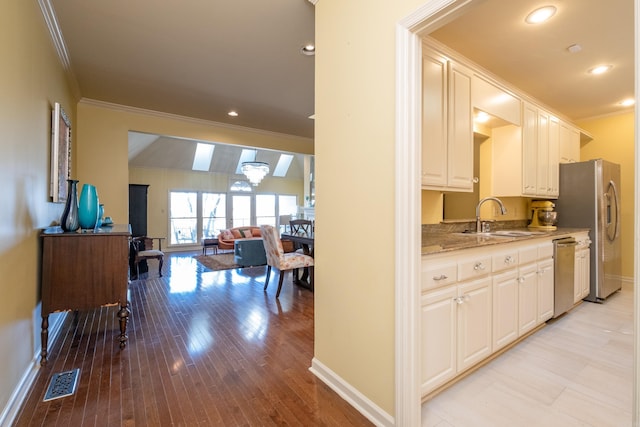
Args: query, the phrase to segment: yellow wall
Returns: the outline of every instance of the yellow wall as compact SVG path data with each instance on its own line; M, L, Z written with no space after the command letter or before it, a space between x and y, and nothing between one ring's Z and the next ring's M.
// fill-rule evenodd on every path
M634 197L635 193L634 178L635 169L634 158L634 115L632 111L618 115L587 120L576 123L593 136L593 140L581 145L580 157L582 161L598 158L604 159L621 165L621 187L622 233L621 237L622 253L622 276L631 279L634 275Z
M133 184L144 184L149 185L148 194L148 236L164 237L168 247L168 240L169 227L167 214L169 205L168 196L171 190L189 190L215 192L227 192L229 184L229 175L187 171L172 169L129 168L129 182ZM295 180L280 178L265 178L255 190L255 194L285 194L298 196L299 206L304 202L304 179ZM107 210L105 214L110 215Z
M0 316L0 413L7 404L22 377L33 365L34 355L40 350L39 230L58 220L64 205L49 203L49 156L52 105L59 101L75 125L75 102L50 38L37 2L33 1L3 1L0 17L0 50L2 54L0 70L0 120L2 155L0 159L0 175L2 202L0 209L0 288L3 304Z
M115 223L126 223L128 219L128 186L129 182L128 159L128 131L134 131L187 138L205 141L266 148L305 154L313 154L313 142L308 139L229 126L198 120L84 100L78 104L78 125L77 176L81 183L89 182L97 187L100 200L105 206L105 213L113 218ZM149 204L151 219L149 233L156 233L160 236L166 236L167 229L158 218L161 209L167 208L166 198L159 195L160 190L164 191L173 183L165 181L157 190L153 187L153 198ZM197 179L181 177L175 182L197 182ZM144 182L131 182L138 184L147 184Z
M343 1L321 0L316 5L316 77L315 100L316 219L318 227L315 249L316 264L315 311L315 358L390 414L394 413L395 378L394 373L394 264L395 100L396 23L422 5L425 0L402 0L373 2L362 0Z

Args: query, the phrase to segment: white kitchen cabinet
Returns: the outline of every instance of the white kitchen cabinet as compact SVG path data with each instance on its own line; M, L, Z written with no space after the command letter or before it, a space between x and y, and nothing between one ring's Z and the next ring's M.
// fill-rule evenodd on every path
M559 137L559 163L565 163L580 162L580 131L566 122L562 121L560 122Z
M422 264L422 303L421 333L422 395L425 396L537 327L553 316L554 300L553 244L551 238L522 242L513 242L478 248L448 252L424 256Z
M537 276L538 307L537 305L538 315L537 324L541 324L553 317L554 311L554 266L552 257L545 260L538 261Z
M509 125L492 129L493 151L493 195L507 197L527 196L525 197L556 198L559 192L559 120L547 112L528 102L523 102L521 127Z
M450 286L423 294L421 302L421 334L422 338L421 347L421 391L423 395L428 393L454 377L457 372L456 367L457 359L456 355L457 337L457 306L456 299L458 295L457 286Z
M457 309L458 322L457 359L457 371L461 372L481 361L490 355L492 351L491 331L492 327L492 315L491 280L489 276L466 283L458 286Z
M587 233L576 236L577 245L576 246L574 270L574 303L577 303L589 295L590 291L590 240Z
M518 338L518 284L517 267L513 268L493 276L492 281L492 296L493 304L492 311L493 315L492 328L492 348L495 352Z
M537 325L537 278L536 274L537 268L537 263L532 263L518 268L518 330L519 336L525 334Z
M473 191L473 122L471 98L472 71L459 63L449 60L429 47L424 47L423 52L423 90L422 103L423 107L422 130L422 165L421 182L424 189L456 191Z

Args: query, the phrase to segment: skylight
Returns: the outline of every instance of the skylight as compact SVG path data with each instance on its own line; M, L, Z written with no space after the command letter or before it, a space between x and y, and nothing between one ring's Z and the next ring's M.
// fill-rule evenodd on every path
M197 143L196 151L194 157L192 168L192 170L197 171L209 171L214 150L215 146L211 144Z
M292 161L294 156L289 154L281 154L277 164L273 172L273 177L285 177Z

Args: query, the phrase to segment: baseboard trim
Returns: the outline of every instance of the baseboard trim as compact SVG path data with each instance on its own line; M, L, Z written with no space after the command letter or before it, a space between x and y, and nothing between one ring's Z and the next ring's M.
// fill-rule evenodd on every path
M32 360L16 386L0 416L0 427L7 427L12 426L18 413L32 386L40 367L40 348L37 348ZM49 326L49 333L48 350L50 350L55 342L62 328L67 312L62 315L56 316Z
M312 365L309 369L312 373L362 414L370 421L377 426L384 427L391 427L395 425L394 418L365 396L317 359L313 357Z

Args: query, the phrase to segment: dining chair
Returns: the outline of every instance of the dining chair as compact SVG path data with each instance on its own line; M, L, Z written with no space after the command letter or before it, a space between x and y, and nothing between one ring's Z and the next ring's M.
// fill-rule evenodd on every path
M139 266L140 262L152 259L158 260L159 264L159 276L162 277L163 258L164 254L161 249L161 242L163 238L153 238L145 236L141 236L132 238L133 258L133 262L136 269L136 278L139 278ZM158 249L153 249L153 240L158 240Z
M296 234L303 233L310 234L312 231L312 226L313 224L311 220L303 219L296 219L289 222L291 230L291 233Z
M291 270L293 276L296 270L300 268L309 268L310 285L313 290L314 271L313 273L314 263L314 259L310 256L295 252L285 253L276 228L270 225L261 225L260 227L267 258L267 270L264 289L266 292L268 285L272 267L279 270L279 280L276 295L277 299L281 291L285 271Z

